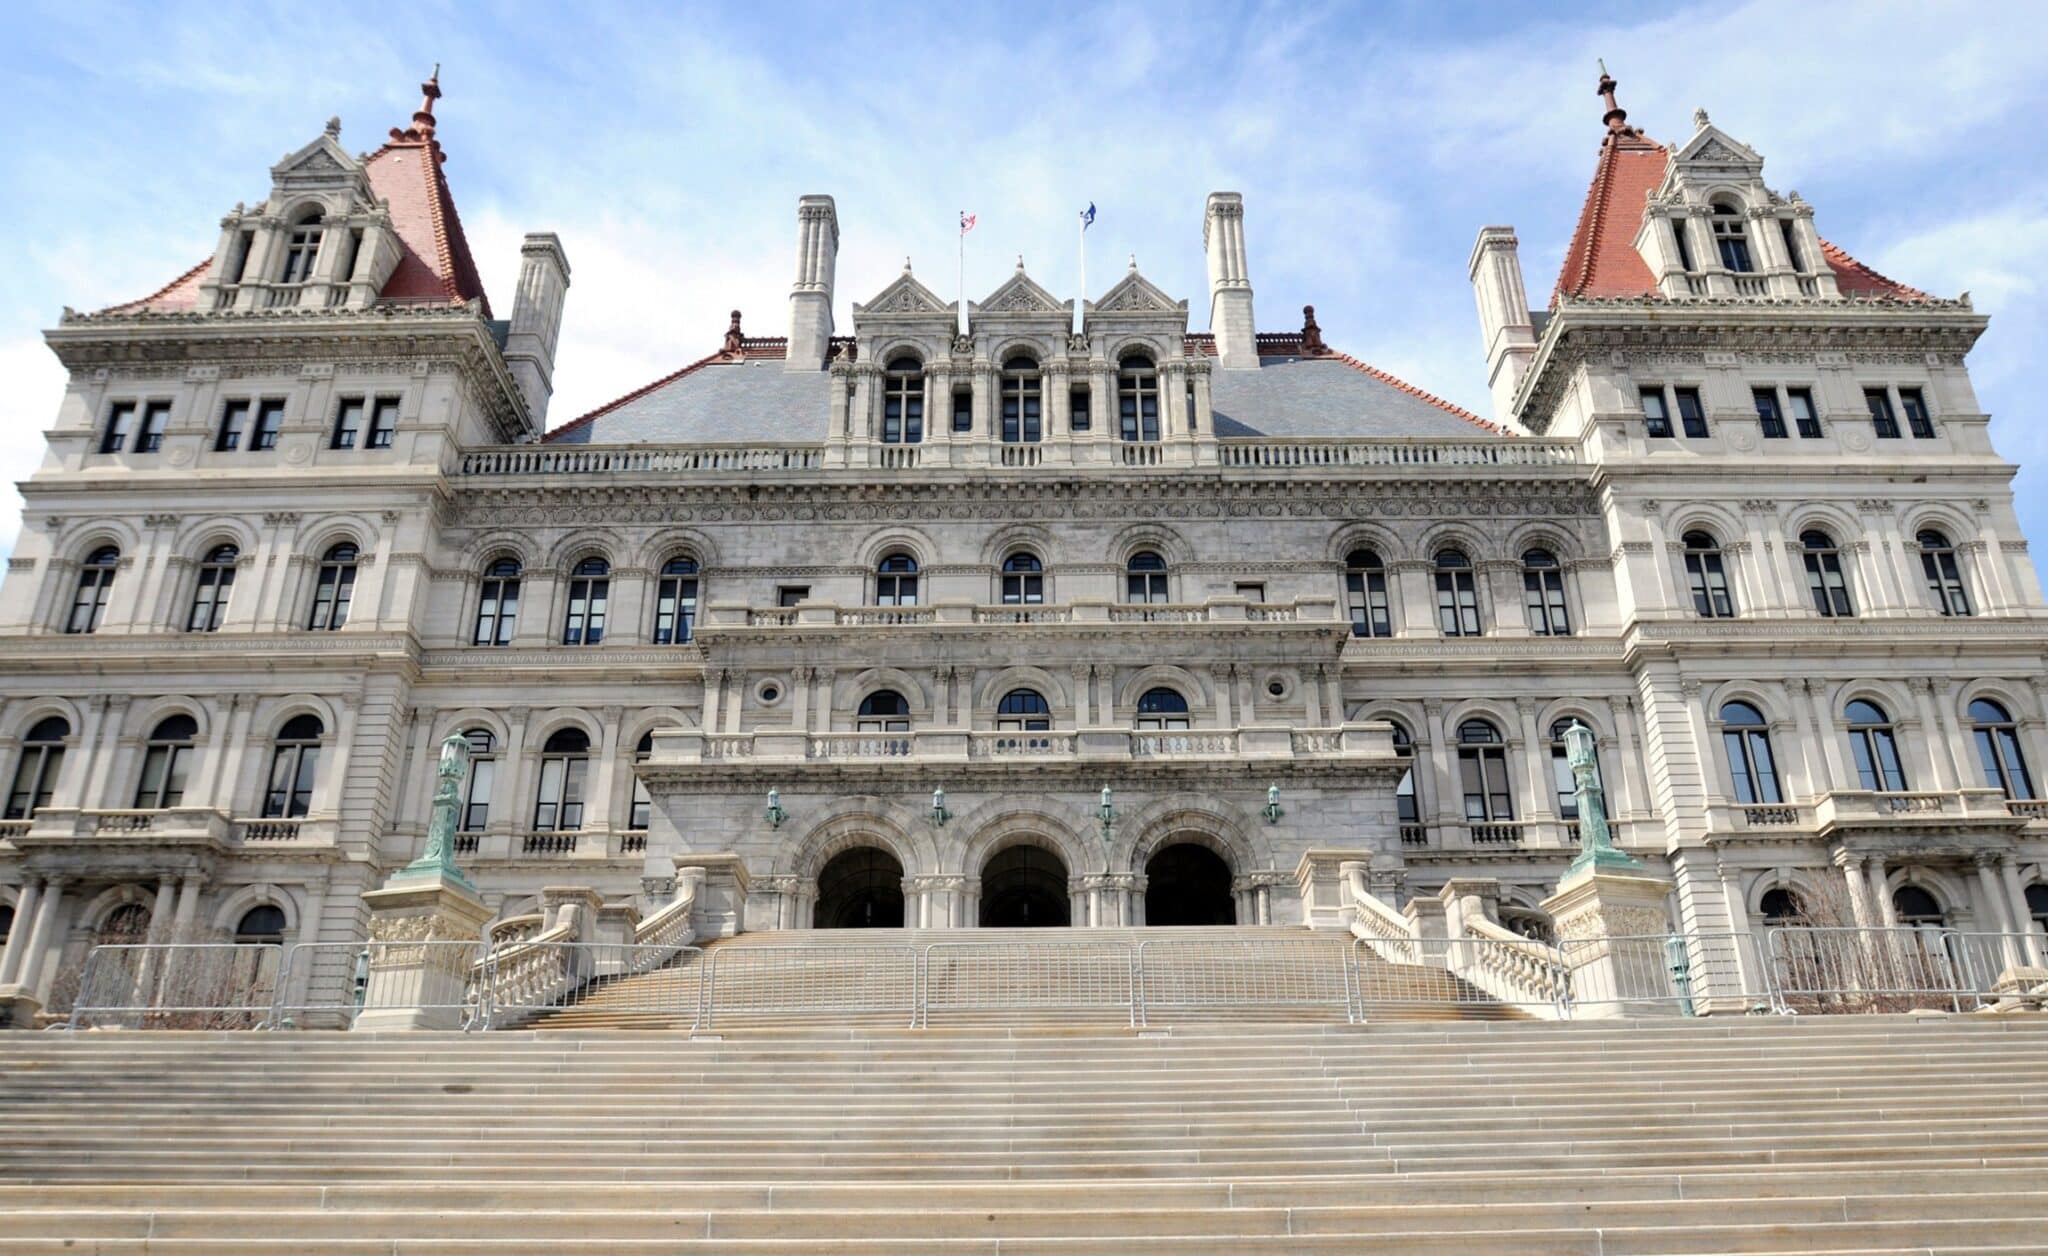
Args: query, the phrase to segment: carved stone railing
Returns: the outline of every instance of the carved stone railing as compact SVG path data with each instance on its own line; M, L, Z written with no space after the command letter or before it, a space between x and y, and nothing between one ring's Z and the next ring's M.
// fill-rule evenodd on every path
M9 840L27 833L33 822L29 819L12 820L0 821L0 841Z
M637 854L645 852L647 845L647 834L645 830L626 830L619 834L619 850L621 854Z
M1334 728L1321 729L1295 729L1290 731L1290 740L1293 753L1297 755L1314 754L1332 754L1342 752L1342 731Z
M1132 729L1124 727L1043 730L973 730L958 728L922 728L904 732L843 731L815 732L786 728L734 734L706 734L693 729L662 730L656 733L654 752L646 770L659 772L665 764L759 765L764 769L801 763L903 762L998 763L1002 761L1232 759L1267 761L1374 758L1394 760L1389 726L1367 723L1325 728Z
M1465 944L1451 946L1452 970L1474 986L1503 1001L1534 1008L1557 1007L1568 1001L1571 970L1561 950L1527 938L1480 916L1465 920Z
M824 447L815 445L695 445L666 447L540 444L475 449L462 454L460 473L465 476L612 475L631 473L806 471L824 467Z
M581 832L565 830L525 832L519 836L519 853L527 857L560 858L572 857L577 853Z
M810 735L805 757L812 759L865 759L910 757L915 751L915 739L908 733L829 733Z
M535 912L505 918L491 925L488 932L489 945L494 949L530 940L541 932L545 926L545 917L542 913Z
M334 845L338 837L338 822L332 818L301 818L254 818L233 820L232 828L237 841L252 845Z
M576 941L576 930L565 921L503 946L495 946L475 964L473 980L488 980L493 1002L504 1007L520 1009L545 1007L556 1001L581 979L576 971L577 949L554 944Z
M1343 905L1351 909L1350 931L1379 958L1391 963L1419 964L1425 961L1422 947L1409 920L1369 891L1363 870L1356 864L1346 865Z
M1221 597L1198 603L1079 602L1067 604L977 604L965 601L941 601L913 606L843 606L827 601L806 601L794 607L755 607L733 602L713 602L705 608L695 627L699 635L746 627L751 629L888 628L917 625L1059 625L1180 623L1341 625L1336 598L1310 595L1286 602L1260 603L1237 597Z
M2006 806L2011 814L2033 821L2048 820L2048 799L2007 799ZM5 835L4 827L0 827L0 837Z
M1515 438L1475 441L1413 440L1357 440L1345 438L1299 438L1291 440L1227 440L1218 442L1219 461L1224 468L1265 468L1434 465L1449 466L1542 466L1575 464L1582 460L1576 442Z
M838 623L847 626L892 626L933 622L937 617L936 608L929 606L898 606L894 607L862 607L841 609L838 614Z
M1076 735L1070 732L1030 731L999 731L970 733L968 748L969 758L976 759L1029 758L1039 757L1072 756L1076 751Z
M1131 733L1130 743L1131 755L1135 758L1150 758L1192 756L1234 756L1238 753L1239 739L1235 730L1217 731L1176 730L1166 731L1141 731Z
M708 759L741 759L754 757L754 740L752 734L731 735L707 735L704 740L704 757Z
M637 922L633 940L636 947L678 948L689 945L695 938L692 917L697 889L702 877L679 877L676 889L676 897L649 916ZM664 952L635 952L631 965L637 972L658 966L674 955L674 949Z
M1110 623L1203 622L1208 619L1207 608L1198 604L1113 604L1108 607L1107 618Z
M980 624L1032 624L1069 623L1073 617L1071 607L1056 605L1004 605L975 607L973 621Z

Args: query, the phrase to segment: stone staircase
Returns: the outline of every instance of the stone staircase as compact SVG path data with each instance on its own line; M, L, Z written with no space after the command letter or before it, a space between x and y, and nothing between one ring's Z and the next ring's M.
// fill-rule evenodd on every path
M706 1039L671 1033L570 1031L429 1035L126 1032L10 1034L0 1044L0 1253L287 1253L303 1256L719 1253L723 1256L1217 1256L1222 1253L2040 1252L2048 1248L2048 1017L2011 1015L1541 1023L1200 1026L1156 1037L1104 1026L889 1029L794 1024Z

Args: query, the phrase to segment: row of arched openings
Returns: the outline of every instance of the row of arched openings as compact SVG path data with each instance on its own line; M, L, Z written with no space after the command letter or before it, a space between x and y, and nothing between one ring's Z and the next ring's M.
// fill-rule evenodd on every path
M1061 856L1039 845L1022 843L1005 846L990 857L981 869L978 925L989 928L1062 927L1070 924L1069 870ZM1193 842L1171 843L1153 854L1146 864L1145 921L1154 926L1235 924L1236 912L1230 865L1212 849ZM813 923L816 928L901 928L905 921L904 870L898 858L878 846L857 846L835 855L818 873Z
M1005 359L997 378L998 436L1006 444L1036 444L1046 435L1046 376L1039 362L1028 355L1018 354ZM926 438L928 405L925 365L914 355L900 355L889 360L883 375L880 439L883 444L919 444ZM1151 357L1134 352L1119 360L1115 383L1119 439L1129 442L1156 442L1161 439L1159 370ZM1069 396L1069 428L1076 432L1091 432L1094 423L1087 386L1075 386ZM957 391L951 399L950 423L953 433L973 432L971 394ZM1188 406L1188 417L1193 424L1193 406Z

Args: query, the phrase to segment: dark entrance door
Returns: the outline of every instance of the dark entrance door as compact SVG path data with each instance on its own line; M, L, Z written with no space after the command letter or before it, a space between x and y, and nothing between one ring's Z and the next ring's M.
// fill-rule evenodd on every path
M1151 857L1146 866L1147 885L1145 901L1146 924L1160 926L1187 925L1227 925L1236 923L1229 865L1211 849L1194 843L1176 843L1162 848Z
M1070 924L1067 868L1057 855L1034 845L1015 845L998 852L983 866L979 918L981 927L1058 927Z
M874 847L859 847L842 852L829 861L819 875L814 928L901 928L904 922L903 875L902 865L888 852Z

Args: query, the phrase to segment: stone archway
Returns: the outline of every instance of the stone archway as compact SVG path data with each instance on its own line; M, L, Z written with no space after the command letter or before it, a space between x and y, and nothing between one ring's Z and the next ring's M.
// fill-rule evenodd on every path
M893 854L877 846L853 846L835 855L818 873L813 927L823 929L848 928L902 928L904 921L903 867Z
M1063 859L1055 851L1036 844L1020 843L1004 847L986 861L980 874L981 887L978 924L982 927L1063 927L1070 924L1069 871Z
M1232 890L1232 869L1222 856L1206 845L1189 841L1167 843L1153 853L1146 864L1145 921L1148 926L1200 925L1229 925L1237 923L1236 903Z

